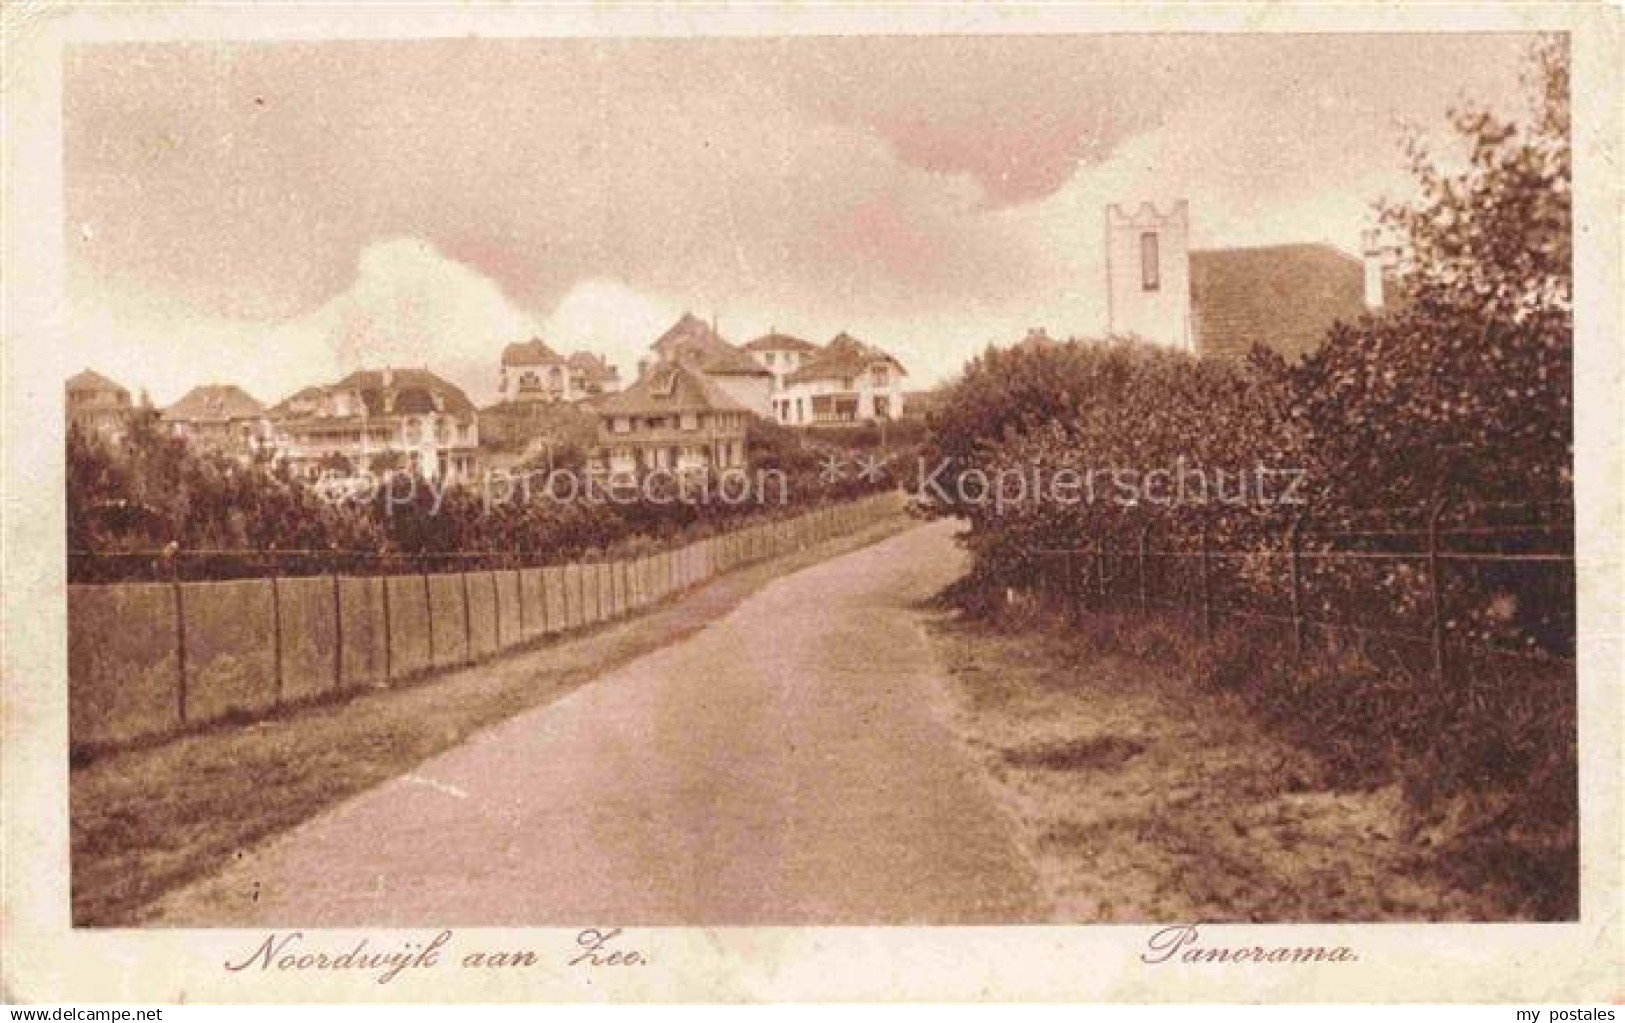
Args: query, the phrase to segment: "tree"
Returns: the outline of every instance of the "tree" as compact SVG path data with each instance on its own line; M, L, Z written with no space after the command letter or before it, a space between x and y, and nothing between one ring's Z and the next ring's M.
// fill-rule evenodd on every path
M1508 122L1479 107L1452 111L1451 122L1469 154L1465 168L1451 170L1415 135L1406 144L1419 195L1410 203L1384 206L1383 218L1401 237L1401 301L1396 312L1339 328L1293 378L1294 411L1304 430L1304 459L1314 470L1326 509L1424 502L1436 496L1467 502L1568 498L1572 459L1572 349L1571 198L1567 51L1561 39L1546 39L1532 50L1526 75L1532 107L1524 125Z

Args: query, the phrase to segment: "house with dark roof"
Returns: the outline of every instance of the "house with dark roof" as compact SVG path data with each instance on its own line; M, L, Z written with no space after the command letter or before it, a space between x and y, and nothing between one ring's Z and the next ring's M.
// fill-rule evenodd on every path
M783 389L774 396L775 415L781 423L798 426L840 426L900 418L904 415L906 370L901 362L887 352L842 332L783 378Z
M774 375L751 354L732 345L719 334L715 326L685 312L676 323L652 343L649 356L640 362L640 377L657 367L678 363L697 369L749 411L765 418L771 416Z
M126 388L96 371L87 368L67 379L64 386L65 427L116 442L123 439L138 420L151 418L155 414L149 403L135 404Z
M593 410L598 419L598 436L592 459L594 470L613 479L635 478L654 471L688 474L745 469L745 430L753 411L733 396L717 379L689 361L677 359L650 366L637 381L621 392L605 396L594 403Z
M424 368L388 368L355 372L332 384L304 388L270 410L274 459L305 479L350 478L367 472L410 471L430 479L472 483L478 470L478 418L474 405L460 388Z
M499 394L502 403L572 401L618 390L620 385L619 371L603 357L586 351L577 351L566 357L537 337L504 346L501 358Z
M1129 213L1112 204L1106 210L1106 246L1108 334L1176 347L1205 357L1240 359L1257 345L1295 360L1318 347L1334 323L1351 321L1382 306L1385 253L1373 231L1362 235L1362 259L1327 244L1290 244L1255 247L1189 250L1189 205L1181 199L1165 214L1149 202Z
M264 405L237 385L209 384L195 387L160 414L159 421L167 432L203 450L215 451L250 461L272 448L271 426Z
M590 398L619 391L622 386L618 369L609 363L604 356L585 351L576 351L568 357L567 366L571 392L580 397Z

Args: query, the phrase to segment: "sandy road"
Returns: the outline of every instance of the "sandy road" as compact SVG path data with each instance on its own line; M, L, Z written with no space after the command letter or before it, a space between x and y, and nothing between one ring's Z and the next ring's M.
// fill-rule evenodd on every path
M976 767L930 709L941 676L911 605L956 577L963 565L947 524L938 522L776 580L699 634L619 668L556 703L526 712L242 856L226 870L158 902L148 920L169 925L249 926L973 924L1043 919L1030 872L1012 845L1009 822L976 776Z

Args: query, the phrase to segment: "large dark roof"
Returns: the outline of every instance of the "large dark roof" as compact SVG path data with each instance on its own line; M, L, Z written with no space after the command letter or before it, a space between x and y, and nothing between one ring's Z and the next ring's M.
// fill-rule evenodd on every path
M833 339L811 360L785 378L788 384L817 380L854 378L866 371L876 362L884 362L895 368L899 373L906 374L906 370L898 360L883 351L842 332Z
M533 338L526 341L509 344L504 348L501 359L502 366L540 365L560 363L566 361L540 338Z
M1257 343L1293 360L1318 347L1335 321L1351 322L1365 313L1363 263L1330 245L1299 244L1190 252L1193 335L1199 355L1241 359Z
M475 407L460 388L425 369L407 368L387 370L359 370L330 385L305 388L279 403L272 411L281 415L299 415L293 407L296 403L316 400L337 391L351 391L358 394L369 415L442 413L463 416L475 413Z
M597 399L592 410L601 415L640 415L711 411L744 412L750 411L694 366L680 361L657 364L624 391Z
M88 390L109 391L127 395L128 391L123 386L95 371L87 368L71 377L66 381L65 386L66 390Z
M742 351L728 343L709 324L686 312L676 323L654 342L654 347L663 362L681 362L699 367L705 373L723 375L771 376L771 372Z
M263 404L236 385L216 384L195 387L161 414L165 422L229 422L233 420L257 418L265 412Z

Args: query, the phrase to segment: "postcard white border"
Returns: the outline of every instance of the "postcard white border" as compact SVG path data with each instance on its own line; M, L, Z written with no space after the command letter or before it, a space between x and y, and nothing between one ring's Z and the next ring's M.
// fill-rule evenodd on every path
M1621 17L1606 6L1393 5L1157 7L752 6L748 7L399 5L342 8L286 5L17 6L5 10L5 196L3 532L4 594L0 841L4 841L2 1000L37 1002L626 1001L1368 1001L1578 1002L1621 998L1621 666L1621 506L1622 304L1620 197ZM458 930L459 943L538 949L545 966L510 974L409 973L384 986L365 976L228 973L221 963L256 946L267 932L219 930L73 930L69 925L61 381L74 364L73 340L63 335L60 55L65 43L120 40L301 39L453 36L723 35L1122 32L1571 32L1575 113L1577 466L1583 846L1582 920L1563 924L1274 925L1203 928L1211 944L1347 945L1359 953L1357 964L1146 966L1140 961L1151 927L649 929L635 932L655 965L624 973L567 969L574 930ZM338 946L364 933L373 944L407 939L407 931L325 931L321 943Z

